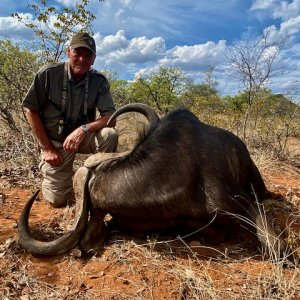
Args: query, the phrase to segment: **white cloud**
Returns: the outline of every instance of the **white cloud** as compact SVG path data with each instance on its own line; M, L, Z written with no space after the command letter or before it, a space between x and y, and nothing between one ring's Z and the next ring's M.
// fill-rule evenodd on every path
M220 64L223 60L223 54L226 48L226 41L222 40L217 43L209 42L204 44L200 44L191 46L177 46L169 50L164 53L164 57L159 60L158 63L149 65L145 68L143 67L137 70L134 75L134 80L147 73L158 70L159 66L163 65L168 66L181 68L185 74L189 77L197 79L197 83L203 76L203 71L207 70L210 65L219 65L215 70L218 75L222 76L222 82L224 82L224 66L221 67ZM226 88L226 84L221 84L222 88ZM226 92L230 92L227 89Z
M102 60L106 60L109 64L110 62L129 63L146 63L152 61L157 61L158 57L165 51L165 44L164 40L160 37L155 37L151 39L146 38L145 36L133 38L134 39L129 40L125 37L125 33L123 30L119 30L116 35L111 35L104 37L99 36L99 34L95 36L97 44L97 51L98 57Z
M298 16L300 12L300 0L293 0L292 2L286 1L279 1L279 3L274 9L273 14L274 18L280 18L284 20L287 20L294 17Z
M136 81L143 77L143 76L149 72L149 69L145 68L143 68L139 70L135 73L133 81Z
M273 7L275 1L273 0L258 0L254 1L251 7L251 10L258 10L265 9L269 9Z
M8 17L0 17L0 34L1 38L10 38L17 41L20 40L25 41L23 40L27 40L31 41L34 40L35 36L33 34L32 30L27 27L22 23L16 20L18 19L10 16ZM31 14L27 14L19 13L19 15L28 18L31 22L33 19Z
M0 32L3 33L12 31L15 32L23 29L27 27L22 23L17 20L17 18L9 16L10 17L0 17ZM22 17L27 18L30 20L32 20L32 15L28 14L24 14L20 13L19 15Z
M132 0L120 0L121 4L123 4L125 6L131 6L129 5L133 4L134 1Z
M282 23L281 22L280 29L280 33L284 35L288 35L288 36L297 34L298 32L299 34L300 26L300 15L298 15L298 16L294 18L294 17Z
M300 0L287 1L285 0L255 0L251 6L251 10L257 10L255 11L264 10L269 11L271 16L275 19L282 19L283 21L287 21L288 19L297 17L299 15L300 11Z
M23 35L25 39L26 38L30 38L30 39L34 38L33 31L27 27L25 25L23 22L19 22L17 18L15 17L10 16L8 17L0 17L0 33L4 35L8 32L12 33L13 32L18 35ZM36 26L40 29L46 31L47 29L46 25L33 18L33 15L28 13L19 13L19 17L26 23L30 24L30 23L35 25ZM56 16L50 14L49 19L49 28L54 31L57 30L55 26L54 25L58 20ZM75 26L74 30L79 29L78 25L77 28Z
M125 13L125 10L123 9L118 9L116 13L115 14L115 18L117 19L121 19L123 14Z
M116 35L110 35L103 37L102 37L98 34L97 33L94 37L97 45L97 51L98 55L105 55L123 48L127 47L128 43L128 40L126 39L124 30L121 30L116 33Z
M276 55L278 52L278 51L277 47L273 46L269 46L271 47L266 48L263 53L263 58L267 61L274 57L276 57Z
M131 62L139 63L143 63L151 61L155 61L159 54L165 50L165 45L163 39L159 37L148 39L145 37L138 37L132 39L129 43L127 48L120 49L114 52L109 55L109 59L118 60L124 63L133 63Z
M67 7L72 7L70 6L74 5L74 1L72 0L56 0L56 2L61 4Z
M222 40L217 43L212 42L208 42L204 44L200 44L191 46L177 46L166 53L166 57L160 60L160 64L169 65L182 68L186 70L197 70L201 69L206 68L210 65L214 65L219 64L222 60L224 52L226 48L226 40Z
M269 38L275 42L278 41L284 37L289 37L291 42L295 38L297 38L297 35L300 31L300 15L298 16L290 19L286 21L281 23L279 29L274 25L272 25L264 29L264 34L268 33L269 34Z

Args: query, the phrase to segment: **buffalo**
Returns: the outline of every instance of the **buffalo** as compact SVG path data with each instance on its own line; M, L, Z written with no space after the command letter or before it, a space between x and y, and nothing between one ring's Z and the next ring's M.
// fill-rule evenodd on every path
M149 125L145 127L133 149L122 153L98 153L89 157L77 171L74 177L74 187L76 199L76 209L75 220L71 230L59 238L48 242L36 240L29 231L28 220L32 204L37 196L37 191L26 203L19 220L19 242L24 249L35 255L52 256L66 252L79 245L85 251L98 248L105 240L108 230L103 218L109 213L124 229L149 231L153 230L184 227L196 229L210 222L214 217L229 220L235 216L253 227L253 231L264 246L271 242L275 247L278 240L272 227L262 215L261 202L265 198L266 188L264 182L245 145L237 136L226 130L203 123L187 109L177 108L161 118L149 106L138 103L124 105L112 115L108 124L120 115L127 112L139 112L147 118Z

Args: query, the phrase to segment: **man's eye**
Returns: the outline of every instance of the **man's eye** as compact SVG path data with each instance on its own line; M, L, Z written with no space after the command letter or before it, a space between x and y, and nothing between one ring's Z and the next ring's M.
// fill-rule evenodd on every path
M91 53L86 53L79 50L79 51L73 49L73 53L74 57L82 57L88 60L91 60L93 58L93 54Z

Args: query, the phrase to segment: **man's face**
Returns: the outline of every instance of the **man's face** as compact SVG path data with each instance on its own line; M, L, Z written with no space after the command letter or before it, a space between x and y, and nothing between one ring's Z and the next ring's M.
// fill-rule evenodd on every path
M67 53L69 60L70 67L72 75L75 79L80 79L90 68L93 64L96 56L91 51L84 47L81 47L74 49L70 46L67 51Z

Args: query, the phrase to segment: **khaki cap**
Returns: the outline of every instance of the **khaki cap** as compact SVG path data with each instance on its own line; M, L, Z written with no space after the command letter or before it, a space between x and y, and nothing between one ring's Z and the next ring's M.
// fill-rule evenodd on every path
M70 46L75 49L75 48L84 47L88 49L94 54L96 54L96 46L94 38L89 35L90 34L83 32L81 32L74 35L71 41Z

